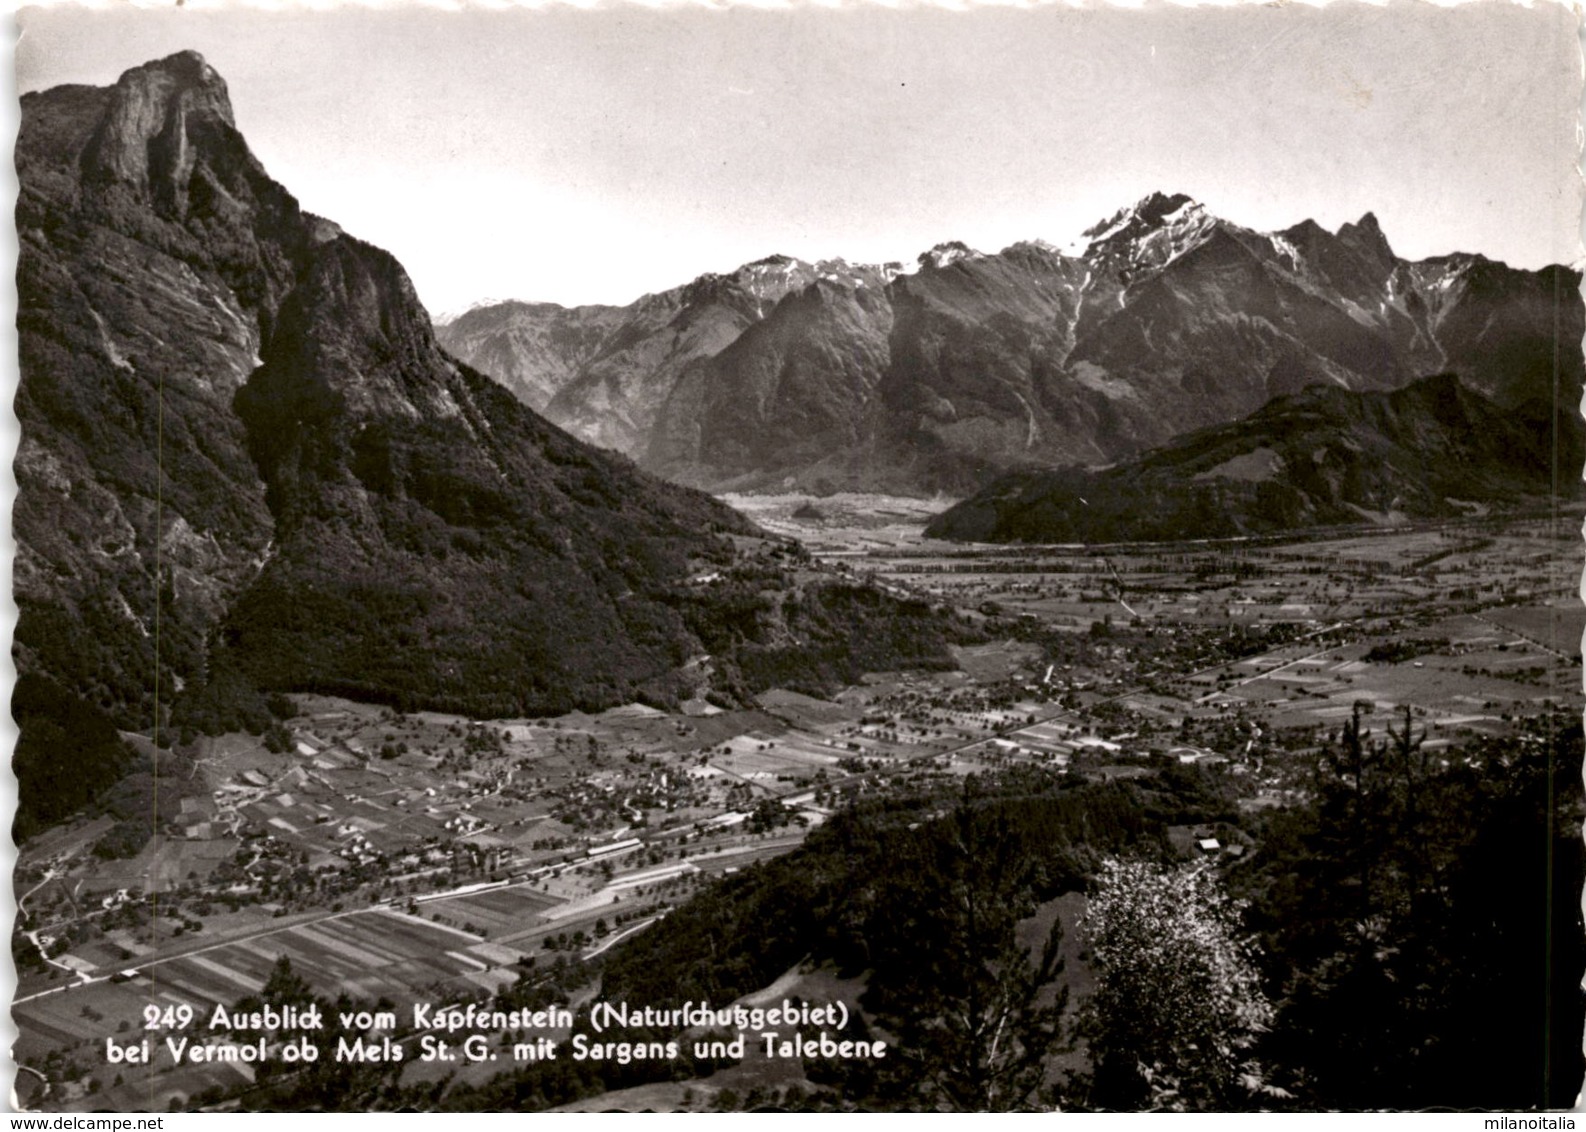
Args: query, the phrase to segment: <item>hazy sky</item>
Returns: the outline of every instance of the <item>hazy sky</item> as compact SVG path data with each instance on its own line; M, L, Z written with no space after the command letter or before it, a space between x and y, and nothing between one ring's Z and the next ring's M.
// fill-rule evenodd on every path
M1065 5L957 11L912 7L648 9L258 11L189 2L178 10L35 8L21 12L15 76L23 92L66 82L111 83L124 69L183 48L197 48L228 81L238 124L269 171L311 208L400 257L432 312L455 311L487 296L618 303L768 254L909 261L936 242L956 238L988 251L1031 237L1061 243L1153 189L1188 192L1224 218L1265 230L1312 217L1330 228L1374 210L1398 253L1412 258L1470 249L1525 267L1578 260L1580 192L1574 172L1581 69L1574 14L1545 0L1530 8L1493 0L1446 8L1418 3L1076 9Z

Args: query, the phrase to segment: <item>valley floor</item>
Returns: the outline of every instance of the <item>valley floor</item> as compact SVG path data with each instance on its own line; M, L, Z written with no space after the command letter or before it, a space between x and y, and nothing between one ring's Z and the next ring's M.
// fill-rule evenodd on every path
M723 711L701 702L673 715L638 705L550 719L472 720L299 695L288 743L235 734L196 743L179 815L133 858L106 860L93 852L110 819L78 819L31 840L19 854L19 983L14 1004L21 1104L43 1110L160 1109L244 1090L256 1075L250 1063L107 1065L105 1043L141 1040L146 1008L193 1004L200 1014L258 991L282 957L319 992L408 1006L485 997L556 957L594 957L640 933L716 878L790 851L848 800L1020 763L1098 779L1148 775L1165 760L1224 767L1247 810L1283 806L1306 789L1289 756L1313 749L1364 700L1381 720L1409 706L1433 751L1478 735L1506 735L1523 719L1578 698L1582 628L1579 516L1509 522L1498 518L1301 538L1097 548L969 547L922 541L917 532L938 504L864 497L747 497L749 513L775 532L798 535L818 556L971 611L990 643L960 650L956 673L877 673L829 700L773 689L751 710ZM712 1081L651 1086L623 1103L652 1108L705 1107L720 1090L801 1082L797 1068L760 1072L753 1057ZM790 972L810 1000L844 993L830 972ZM450 1067L457 1081L480 1081L499 1069L487 1063ZM411 1059L403 1083L440 1078L441 1066ZM1189 855L1212 831L1185 827L1174 834Z

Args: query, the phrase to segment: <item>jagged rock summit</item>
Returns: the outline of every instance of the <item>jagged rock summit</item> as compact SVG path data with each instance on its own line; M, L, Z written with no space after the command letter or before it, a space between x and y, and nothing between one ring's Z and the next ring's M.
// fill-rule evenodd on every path
M186 212L190 186L196 173L202 182L210 170L199 167L209 156L215 140L236 127L225 83L197 52L186 51L127 72L114 88L100 124L83 151L82 167L85 183L120 183L155 195L167 210L179 215Z
M1183 194L1166 194L1157 192L1085 231L1089 242L1081 257L1088 261L1136 277L1144 271L1159 268L1205 241L1217 227L1217 221L1200 204Z

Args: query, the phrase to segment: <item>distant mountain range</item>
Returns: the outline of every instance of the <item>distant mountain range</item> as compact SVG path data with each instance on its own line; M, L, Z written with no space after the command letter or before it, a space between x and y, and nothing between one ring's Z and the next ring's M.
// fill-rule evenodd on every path
M908 493L971 492L1005 469L1105 463L1132 456L1190 430L1242 418L1273 398L1318 383L1348 391L1396 389L1425 374L1448 372L1501 406L1535 414L1554 401L1575 404L1581 387L1583 314L1577 273L1556 266L1529 273L1468 253L1409 262L1396 257L1371 213L1333 233L1309 221L1276 233L1259 233L1215 217L1185 196L1155 194L1092 228L1079 255L1028 242L988 255L951 242L923 254L915 270L773 257L617 308L508 303L478 308L437 330L440 342L578 435L621 451L664 477L712 489L882 490Z
M20 370L15 559L21 832L80 806L124 768L111 729L228 730L269 724L267 691L310 690L485 716L540 714L710 692L729 701L772 680L812 686L903 663L947 664L946 623L925 605L831 578L712 498L645 475L624 458L572 438L441 347L400 263L301 208L262 168L235 127L225 81L192 51L128 70L112 88L67 86L24 96L17 147ZM545 341L575 353L579 332L550 329ZM91 756L72 727L95 718ZM678 308L702 309L701 285Z
M1006 542L1101 542L1229 537L1326 525L1467 515L1540 504L1559 486L1554 480L1555 460L1577 476L1583 451L1577 443L1561 454L1552 450L1548 432L1562 421L1525 419L1464 386L1451 373L1427 377L1390 392L1355 392L1319 385L1276 398L1246 420L1199 430L1134 460L1100 471L1073 468L1008 473L929 523L927 535L958 540Z

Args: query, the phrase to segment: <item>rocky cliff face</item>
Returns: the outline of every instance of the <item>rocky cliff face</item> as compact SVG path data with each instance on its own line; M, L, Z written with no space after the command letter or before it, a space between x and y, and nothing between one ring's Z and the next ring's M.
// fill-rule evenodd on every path
M407 706L429 705L483 715L549 712L675 694L678 667L718 638L713 598L688 584L700 569L730 569L747 522L710 498L666 484L559 431L494 383L444 353L400 263L308 213L262 169L235 128L224 82L196 54L184 53L128 71L113 88L63 87L24 98L17 152L22 442L17 460L16 659L20 673L44 690L20 706L27 828L71 809L118 770L116 756L75 766L51 711L101 713L122 727L246 725L268 689L338 691Z
M695 326L670 305L645 322L634 307L619 349L603 347L562 386L546 411L574 431L621 449L670 478L715 488L857 488L920 492L966 491L1008 468L1105 462L1129 456L1189 430L1247 415L1269 399L1318 383L1355 391L1398 388L1421 375L1447 371L1508 407L1551 402L1556 368L1561 401L1579 400L1583 316L1576 273L1559 268L1527 273L1469 254L1410 263L1397 257L1371 214L1332 233L1309 221L1282 232L1258 233L1214 217L1187 196L1155 194L1092 228L1080 255L1029 242L988 255L955 243L922 254L917 269L789 270L786 288L715 309L685 345L679 326Z
M23 432L16 464L16 592L20 615L15 647L19 670L46 670L126 723L151 718L157 689L167 703L184 684L202 678L205 634L269 552L274 523L230 400L257 367L262 343L308 249L310 225L291 196L268 179L233 131L224 83L194 54L131 70L110 90L70 87L24 97L18 143L19 329L21 380L15 405Z
M74 686L130 724L152 720L157 670L166 706L221 659L269 686L349 686L390 697L467 700L478 691L500 707L624 696L668 671L691 641L678 616L643 610L656 591L687 575L691 559L727 554L719 532L748 529L737 515L701 496L668 487L563 435L441 350L407 276L395 259L309 214L265 174L235 129L224 83L196 54L185 53L129 71L111 90L64 88L24 99L19 219L22 358L18 597L23 609L17 658ZM535 660L501 661L505 648Z

